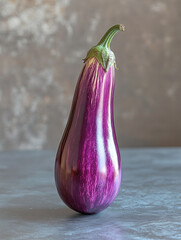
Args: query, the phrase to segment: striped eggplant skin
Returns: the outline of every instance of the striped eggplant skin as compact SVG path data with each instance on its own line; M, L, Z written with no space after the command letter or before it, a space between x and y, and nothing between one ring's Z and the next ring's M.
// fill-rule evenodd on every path
M121 169L121 160L115 132L113 110L113 104L115 81L115 70L114 65L110 66L107 73L96 58L93 57L86 60L85 64L78 80L68 121L62 138L58 150L55 163L55 179L58 192L64 203L74 210L81 213L88 214L96 213L108 207L113 201L118 193L120 187L122 170Z

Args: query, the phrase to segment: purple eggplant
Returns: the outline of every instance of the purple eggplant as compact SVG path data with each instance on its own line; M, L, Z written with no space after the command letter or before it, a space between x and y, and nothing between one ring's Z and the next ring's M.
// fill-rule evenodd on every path
M124 31L124 25L116 25L109 29L97 45L90 49L84 61L85 63L76 86L69 118L58 149L55 164L55 181L58 192L64 203L74 210L81 213L88 214L96 213L108 207L113 201L118 193L120 187L122 170L121 169L121 161L119 149L116 138L114 123L113 108L113 104L115 81L115 58L114 54L110 49L110 43L114 35L120 30Z

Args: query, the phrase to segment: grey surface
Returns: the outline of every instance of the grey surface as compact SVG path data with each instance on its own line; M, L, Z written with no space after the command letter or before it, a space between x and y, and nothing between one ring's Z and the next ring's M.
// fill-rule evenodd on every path
M123 180L121 189L118 196L112 205L101 213L95 215L87 216L79 214L66 207L60 199L55 188L53 173L55 152L46 151L6 152L0 152L0 239L5 240L11 239L14 240L32 240L34 239L39 240L43 239L52 240L68 240L72 239L77 240L88 239L113 240L152 240L156 239L173 240L181 240L181 148L166 149L141 149L121 150L123 170Z
M111 47L115 54L119 71L116 71L115 111L115 120L118 140L121 147L150 146L181 146L181 113L180 109L181 97L181 73L180 69L181 61L181 0L93 0L89 1L73 0L0 0L0 137L0 150L49 149L56 149L66 123L76 82L83 66L82 60L90 48L97 43L108 28L115 24L121 23L126 25L126 31L115 36L112 42Z

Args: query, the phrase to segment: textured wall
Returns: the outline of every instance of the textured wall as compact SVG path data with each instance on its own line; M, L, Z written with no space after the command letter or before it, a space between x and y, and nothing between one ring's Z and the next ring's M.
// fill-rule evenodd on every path
M137 1L133 0L93 0L89 1L73 0L0 0L0 150L17 149L26 149L57 148L63 130L66 123L71 104L72 96L76 82L83 64L81 59L85 57L87 50L95 44L110 26L119 23L125 24L127 31L116 36L112 43L112 48L115 53L119 70L116 74L115 113L115 122L118 140L121 147L126 146L156 146L181 145L181 30L181 0L175 0L141 0Z

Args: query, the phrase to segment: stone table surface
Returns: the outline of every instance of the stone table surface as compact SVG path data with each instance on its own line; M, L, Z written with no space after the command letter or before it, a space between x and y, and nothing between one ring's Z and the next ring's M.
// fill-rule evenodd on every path
M165 239L163 240L181 239L181 148L148 148L146 149L121 149L123 173L122 185L119 193L113 204L105 210L98 214L94 215L82 215L66 207L59 197L56 190L54 180L54 161L56 152L52 151L24 151L20 152L16 151L0 153L0 239L27 240L40 239L55 240L68 240L72 239L77 240L88 239L103 240L118 240Z

